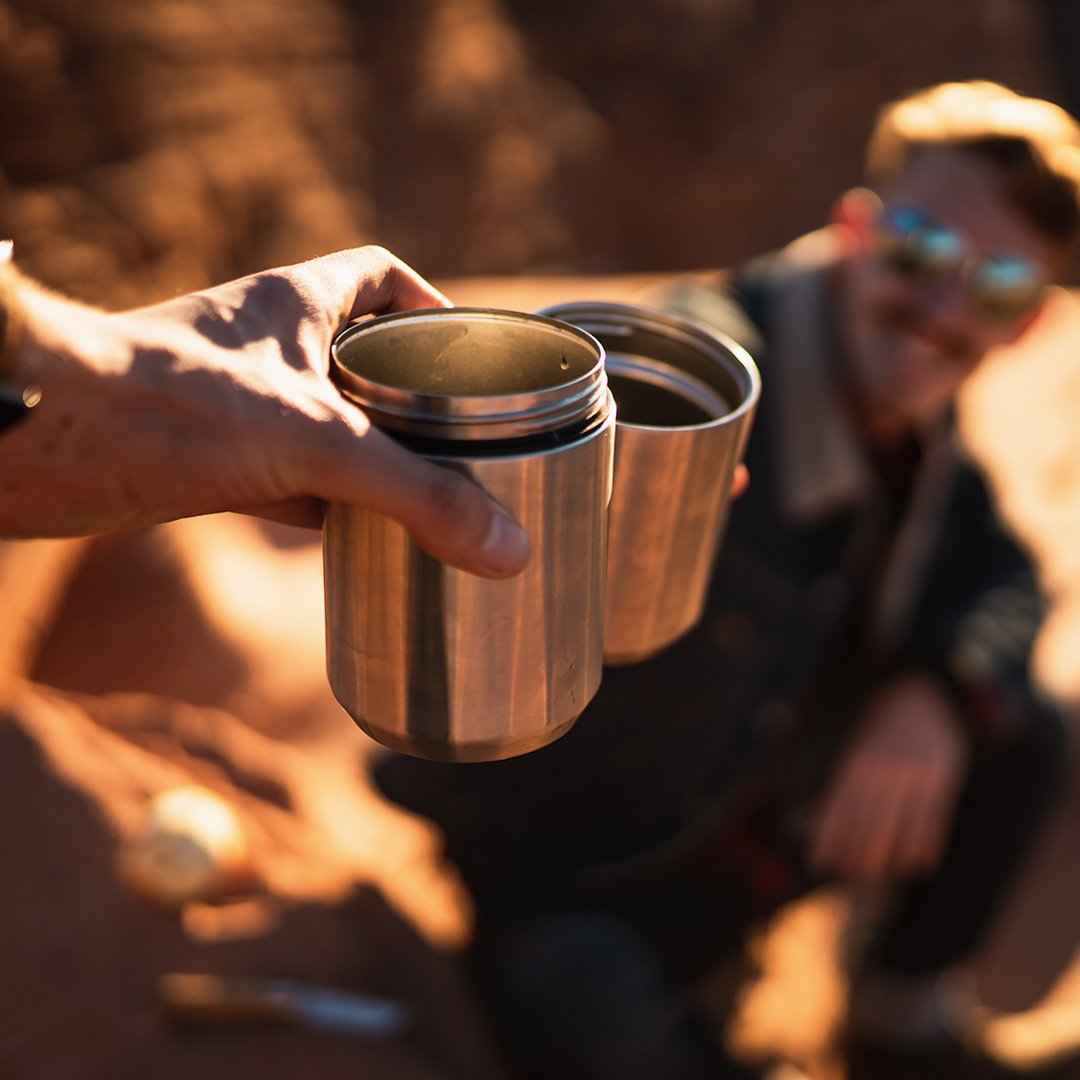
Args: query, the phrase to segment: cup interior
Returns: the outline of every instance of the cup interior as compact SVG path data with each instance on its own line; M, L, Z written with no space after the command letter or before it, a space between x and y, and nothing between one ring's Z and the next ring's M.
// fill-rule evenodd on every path
M759 377L753 361L741 346L724 335L673 312L603 301L584 301L549 307L542 313L581 328L597 339L605 351L608 382L618 409L617 426L662 429L725 425L753 410L759 391Z
M340 336L334 347L334 361L349 374L373 385L433 397L477 397L519 395L564 386L588 375L599 364L596 349L584 336L549 319L519 314L465 309L441 309L390 316L360 324Z
M608 355L608 384L616 403L618 424L649 427L691 427L709 423L729 414L733 409L728 399L711 386L668 365L615 355Z

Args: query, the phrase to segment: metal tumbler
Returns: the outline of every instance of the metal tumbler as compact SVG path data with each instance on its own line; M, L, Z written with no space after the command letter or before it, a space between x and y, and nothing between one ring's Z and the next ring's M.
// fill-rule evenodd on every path
M431 460L465 473L497 499L524 526L532 545L531 561L520 576L507 580L488 580L448 566L422 552L398 523L359 506L335 504L328 509L324 533L328 674L334 694L363 730L385 745L422 757L461 761L494 760L545 746L569 728L598 689L601 674L607 509L611 491L615 415L606 381L602 346L586 332L541 316L498 310L456 308L394 314L355 325L337 336L331 364L340 391L363 408L378 427Z
M584 302L546 308L544 314L587 330L604 345L609 385L618 410L614 483L611 502L604 641L604 662L616 665L644 660L667 647L693 627L703 614L709 580L728 510L733 472L741 460L760 391L759 374L749 354L732 340L692 320L668 312L612 303Z

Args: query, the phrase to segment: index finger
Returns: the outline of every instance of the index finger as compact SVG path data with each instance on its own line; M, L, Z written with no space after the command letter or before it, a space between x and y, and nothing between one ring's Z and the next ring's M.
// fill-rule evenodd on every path
M308 278L317 288L319 306L337 313L337 325L341 326L363 315L453 306L447 298L406 263L382 247L368 246L341 251L289 268L299 278Z

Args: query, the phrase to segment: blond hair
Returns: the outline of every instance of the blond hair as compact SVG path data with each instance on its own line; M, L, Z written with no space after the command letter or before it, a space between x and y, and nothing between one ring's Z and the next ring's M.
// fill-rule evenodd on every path
M881 111L869 142L866 157L866 180L876 186L898 179L916 151L932 147L948 147L969 150L991 160L1004 173L1006 197L1040 230L1051 237L1070 243L1080 235L1080 125L1067 111L1047 101L1019 95L1006 87L990 81L941 83L897 101Z

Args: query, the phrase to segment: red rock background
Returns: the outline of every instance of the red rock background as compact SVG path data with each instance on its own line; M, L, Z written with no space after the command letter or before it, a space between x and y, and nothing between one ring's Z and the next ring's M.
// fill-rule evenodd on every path
M601 290L631 293L653 273L728 264L820 224L837 192L858 181L861 146L879 104L936 79L988 77L1064 102L1070 90L1069 0L406 0L385 5L363 0L0 0L0 226L25 270L77 297L115 307L147 302L264 267L367 241L388 245L460 300L528 307ZM0 1076L295 1075L301 1064L326 1076L471 1077L506 1075L447 955L468 933L469 907L428 826L382 805L364 777L373 750L332 701L322 672L320 566L312 538L224 516L86 543L0 545L0 853L8 884L0 887ZM1040 646L1039 673L1062 700L1080 700L1080 373L1075 300L1062 295L1027 353L995 356L964 396L964 432L1001 492L1003 510L1037 555L1056 608ZM979 967L983 1000L1028 1026L997 1028L1002 1053L1043 1055L1077 1042L1080 976L1069 965L1080 934L1080 797L1072 793ZM421 1004L419 1031L389 1046L359 1047L293 1031L179 1035L161 1021L153 981L163 969L273 972L397 994ZM202 909L169 915L145 908L118 884L114 860L154 792L196 779L232 800L255 842L262 888L255 913ZM760 947L767 977L745 1000L731 1037L748 1053L781 1051L815 1077L834 1075L824 1045L844 992L829 953L843 904L827 896L791 911Z
M861 146L877 106L900 93L943 78L991 77L1048 97L1063 93L1046 51L1038 4L1015 0L593 0L399 0L391 5L358 0L109 0L5 0L0 6L0 231L15 236L23 265L82 297L123 304L370 239L385 243L430 276L533 272L660 270L724 264L778 243L821 221L838 190L858 179Z

